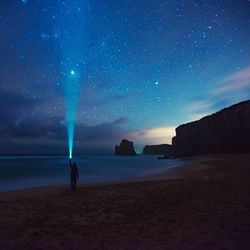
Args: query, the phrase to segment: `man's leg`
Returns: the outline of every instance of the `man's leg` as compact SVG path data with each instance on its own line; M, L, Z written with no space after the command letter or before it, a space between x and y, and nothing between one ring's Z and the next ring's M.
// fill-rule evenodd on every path
M76 189L76 179L74 179L73 182L73 191L77 190Z
M74 188L74 181L72 177L71 179L71 189L73 192Z

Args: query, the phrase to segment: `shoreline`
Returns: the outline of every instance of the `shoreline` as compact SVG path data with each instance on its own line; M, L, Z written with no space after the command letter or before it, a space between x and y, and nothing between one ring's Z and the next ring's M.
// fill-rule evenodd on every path
M185 161L181 164L178 164L167 169L161 170L157 169L157 173L145 173L138 176L125 179L110 181L105 181L85 183L78 183L77 186L78 188L89 187L107 186L112 185L127 184L141 182L161 181L165 181L185 178L186 176L191 175L196 171L200 169L206 169L207 167L211 167L209 161L216 159L216 154L211 155L203 155L181 158L178 159ZM7 193L18 193L29 192L32 190L43 191L41 190L58 189L69 188L69 184L64 184L46 185L30 187L19 188L7 190L0 191L0 195ZM218 154L219 157L224 154Z
M0 245L4 250L27 249L102 249L160 249L188 250L203 249L209 250L213 249L246 250L250 244L250 199L249 195L250 187L250 154L224 154L224 155L199 156L200 162L194 166L176 167L175 178L165 180L167 173L138 181L96 185L81 185L75 192L71 192L68 186L52 186L0 193Z
M78 182L80 184L92 184L113 183L136 180L152 174L159 171L160 172L184 163L180 159L170 160L162 160L164 161L157 160L157 156L151 155L136 157L115 157L117 156L107 157L101 155L97 157L90 156L81 158L78 159L80 178ZM33 160L14 159L8 162L0 162L0 169L2 173L0 184L0 192L11 191L30 188L44 187L52 185L68 185L69 179L69 174L68 163L60 160L43 159L41 162L38 157L38 162L36 165L36 156ZM23 176L27 173L27 178Z
M166 161L166 167L162 169L161 168L157 168L149 170L146 172L142 172L138 174L138 173L133 176L117 179L112 180L112 179L108 180L88 181L84 182L84 179L76 185L79 186L107 185L111 184L112 186L113 184L126 183L137 181L142 181L147 179L151 176L157 175L163 173L170 171L173 168L178 168L183 166L190 165L190 163L187 163L186 160L182 162L182 159L176 159L181 162L169 164L171 160L164 160L162 161ZM48 187L63 186L67 187L68 183L67 182L61 183L50 184L51 182L47 184L45 179L44 183L32 185L27 184L22 186L20 184L17 186L12 186L16 184L9 184L9 187L6 187L1 190L0 189L0 195L2 194L1 193L10 192L15 192L23 190L34 189L44 188ZM187 160L194 162L191 158ZM169 178L174 178L171 176L169 176ZM157 161L159 160L154 159Z
M199 156L181 158L180 160L190 161L190 163L185 162L183 164L166 169L154 174L145 174L140 176L122 180L116 181L99 182L87 183L81 183L77 184L77 189L86 188L93 188L109 186L126 185L137 183L150 182L164 181L168 181L182 179L192 176L195 173L200 170L205 170L212 167L210 161L216 159L216 155L201 155ZM53 185L46 185L31 187L20 188L8 190L0 191L0 200L8 197L8 199L12 197L12 199L19 198L34 196L38 194L41 195L48 195L49 193L53 193L59 190L70 191L70 185L62 184L57 184ZM221 154L218 155L220 158Z

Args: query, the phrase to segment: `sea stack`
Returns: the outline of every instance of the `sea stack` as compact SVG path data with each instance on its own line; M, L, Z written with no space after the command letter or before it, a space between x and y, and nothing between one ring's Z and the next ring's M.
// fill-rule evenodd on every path
M136 154L135 149L134 151L134 146L132 141L129 141L125 139L123 139L118 147L118 145L116 145L115 150L115 155L120 155L135 156Z

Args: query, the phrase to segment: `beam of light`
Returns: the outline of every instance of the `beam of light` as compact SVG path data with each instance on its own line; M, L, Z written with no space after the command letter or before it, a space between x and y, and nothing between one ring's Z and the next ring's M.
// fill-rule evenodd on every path
M65 114L67 125L69 158L72 158L73 154L75 128L79 98L83 76L85 61L86 36L87 11L88 9L87 1L75 0L66 0L62 2L58 2L58 12L55 16L57 21L55 26L56 34L54 37L57 42L57 48L60 58L62 82L63 84L65 96L66 116Z
M75 73L72 69L69 74L70 74L67 78L66 86L65 90L66 104L66 112L68 139L69 154L69 158L72 158L73 152L73 146L75 130L75 123L79 98L79 94L81 86L79 79L75 74Z

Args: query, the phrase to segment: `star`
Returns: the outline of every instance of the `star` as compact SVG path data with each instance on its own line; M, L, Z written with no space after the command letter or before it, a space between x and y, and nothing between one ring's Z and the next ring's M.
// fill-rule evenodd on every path
M13 98L2 112L9 113L13 111L13 119L3 127L12 127L13 122L34 113L42 119L64 120L67 127L67 106L70 110L79 110L75 114L75 125L84 124L88 126L110 123L120 117L126 116L128 122L121 125L126 137L128 129L143 130L149 127L176 125L189 121L190 117L196 116L196 110L189 107L197 106L197 99L211 104L212 109L216 106L223 108L225 99L241 100L242 96L250 98L249 92L239 91L224 97L216 94L219 103L212 104L213 90L220 84L219 80L235 74L240 75L242 70L249 67L250 47L249 11L249 1L243 1L239 4L235 1L217 1L213 4L208 4L204 1L195 1L190 5L188 0L178 1L159 1L149 0L142 12L137 1L129 1L129 12L124 1L106 1L102 4L97 4L98 1L80 1L76 0L40 1L18 0L18 4L0 0L0 37L2 37L3 61L0 65L0 103L4 102L1 93L7 88L14 93ZM23 97L27 96L30 107L20 106L20 113L10 106L19 107L20 98L15 98L17 91ZM198 110L208 114L211 110L206 104L206 110L202 107ZM123 134L115 123L114 134L118 133ZM107 140L110 146L114 144L112 136ZM133 138L136 143L141 144L140 138ZM9 20L18 20L18 26ZM36 125L41 125L36 120L31 120ZM62 106L56 102L60 98ZM112 19L115 26L109 25ZM56 125L52 130L57 131ZM76 133L75 140L79 139ZM132 104L137 107L132 109ZM48 110L50 115L46 117ZM2 133L0 128L0 139Z
M40 34L42 35L40 35L42 39L45 39L49 38L49 34L48 34L44 32L42 33Z

